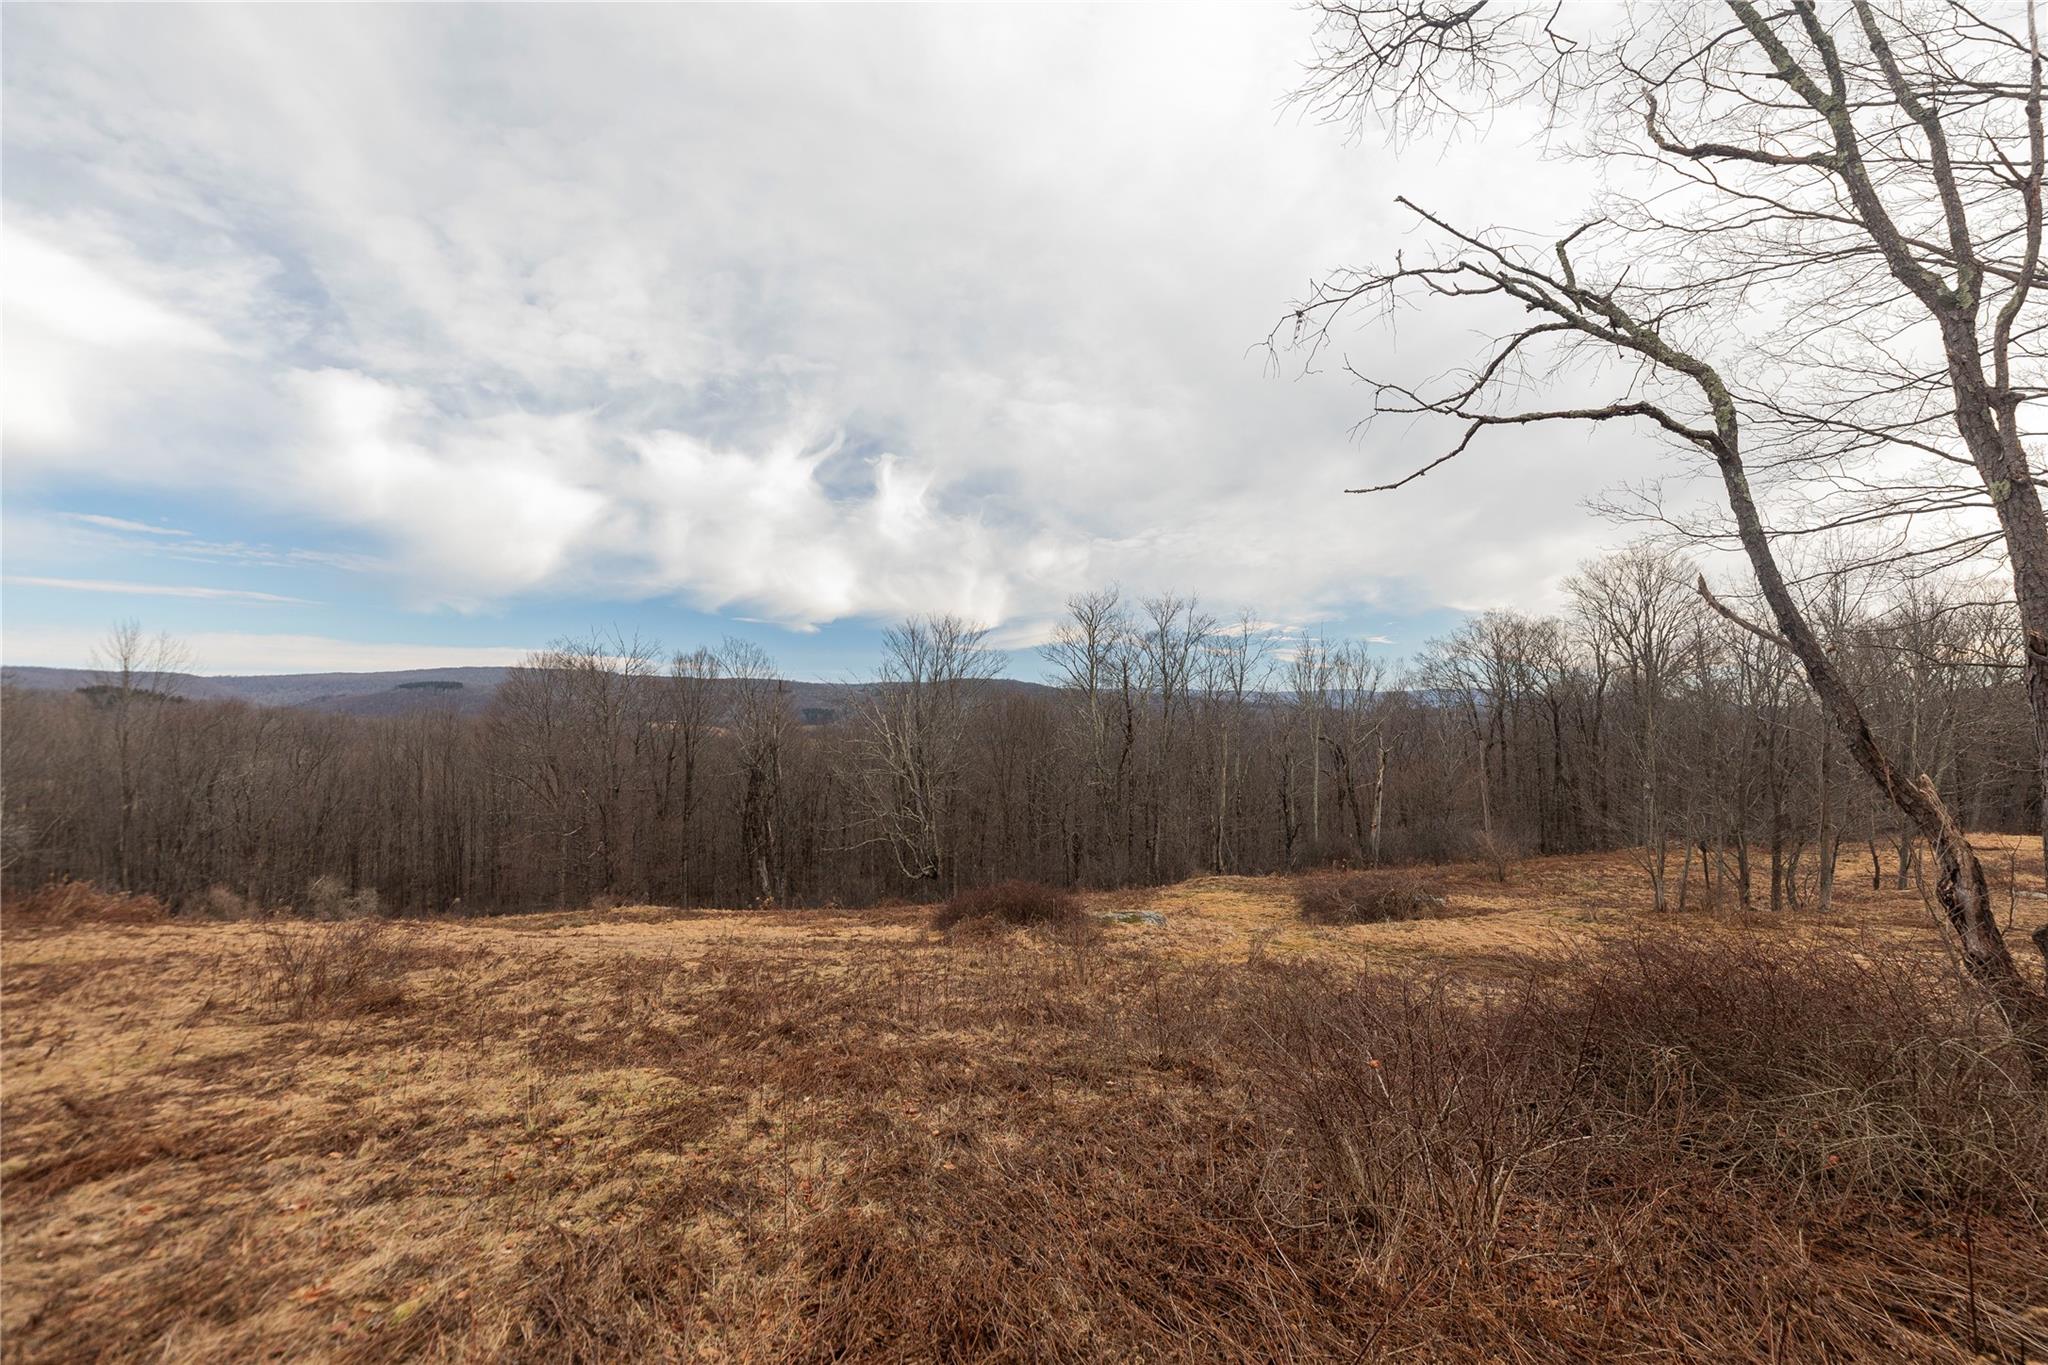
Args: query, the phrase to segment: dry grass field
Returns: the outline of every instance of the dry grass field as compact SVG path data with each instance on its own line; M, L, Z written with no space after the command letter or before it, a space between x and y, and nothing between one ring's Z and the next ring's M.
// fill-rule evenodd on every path
M0 1317L7 1360L845 1360L849 1359L2008 1360L2048 1358L2048 1121L1991 1023L1955 991L1917 894L1870 890L1868 870L1845 856L1835 914L1646 913L1643 875L1626 856L1526 861L1500 886L1474 867L1447 870L1442 917L1347 928L1303 924L1283 879L1217 879L1088 898L1084 930L937 933L922 910L683 913L642 908L465 921L183 924L104 897L10 905L4 929L4 1248ZM2040 886L2039 848L1985 839L2000 884L2011 849L2024 886ZM2020 928L2048 920L2048 899L2012 897Z

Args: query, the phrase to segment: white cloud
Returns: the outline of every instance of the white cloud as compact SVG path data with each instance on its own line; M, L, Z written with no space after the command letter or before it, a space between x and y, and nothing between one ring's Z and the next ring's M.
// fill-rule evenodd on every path
M203 538L190 530L95 513L47 513L10 506L0 524L0 543L5 543L9 566L34 564L46 571L61 567L64 576L77 577L81 569L135 556L244 568L319 568L357 574L388 572L391 566L378 558L353 551Z
M4 364L0 364L0 408L4 408L6 440L17 448L76 442L84 435L89 423L91 368L143 356L219 350L219 339L197 324L116 279L99 268L35 237L9 220L0 237L0 318L4 318Z
M1179 587L1295 621L1360 605L1531 602L1597 537L1577 499L1641 465L1628 434L1520 433L1395 497L1347 500L1337 490L1412 466L1431 437L1389 427L1351 438L1364 396L1334 374L1288 383L1248 352L1311 273L1400 246L1397 189L1451 212L1546 221L1584 202L1572 168L1537 164L1522 149L1461 146L1407 164L1274 114L1306 48L1308 18L1272 8L1204 9L1174 24L1141 10L221 9L134 12L113 25L89 10L10 13L8 224L34 269L7 305L10 481L74 479L219 497L368 535L414 605L481 608L529 593L667 598L792 625L939 608L1030 629L1079 586ZM1469 334L1411 321L1398 339L1402 361L1437 370L1469 356Z
M258 591L169 584L90 579L75 579L7 574L1 581L12 585L91 593L171 597L254 604L279 604L310 605L307 599Z
M185 671L206 675L238 675L307 672L376 671L473 666L511 666L520 663L530 651L526 646L455 646L435 644L365 642L307 634L223 632L180 633L177 643L192 661ZM59 627L9 628L4 641L4 658L10 664L64 667L87 667L105 645L106 631Z
M426 600L462 605L541 584L563 570L572 551L594 530L608 503L605 494L587 485L597 454L582 416L496 413L450 428L438 422L427 397L347 371L328 370L288 376L311 416L308 440L299 453L298 486L334 517L381 530L397 543Z
M202 312L217 312L239 331L263 331L253 314L263 262L239 258L207 270L151 258L143 245L100 223L51 220L20 207L10 192L0 241L0 426L12 482L89 475L124 484L216 487L245 468L231 446L259 428L265 346L243 352ZM9 175L17 163L10 146Z
M180 639L193 653L196 671L212 674L276 673L308 671L378 671L469 666L511 666L521 663L531 650L522 646L452 646L441 644L385 643L344 640L316 635L202 632Z
M189 537L192 533L179 529L152 525L110 515L83 513L62 513L65 519L102 530L165 537Z

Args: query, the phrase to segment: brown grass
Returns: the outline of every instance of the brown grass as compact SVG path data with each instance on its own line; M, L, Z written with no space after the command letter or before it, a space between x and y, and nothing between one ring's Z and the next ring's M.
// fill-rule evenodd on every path
M387 923L369 918L323 925L275 924L264 926L264 952L249 977L253 997L279 1007L287 1018L302 1019L315 1014L355 1015L399 1008L404 1004L403 980L412 962Z
M212 924L79 922L5 940L0 1350L18 1360L1234 1359L1962 1361L2048 1355L2048 1121L1992 1023L1957 993L1924 927L1885 899L1850 902L1834 922L1650 915L1543 899L1550 884L1605 887L1608 863L1531 860L1505 889L1445 874L1455 915L1484 894L1525 898L1490 915L1337 929L1300 924L1286 883L1202 882L1152 895L1168 925L944 942L909 912L666 915L641 909L468 923ZM1531 951L1516 937L1554 920L1557 936Z
M942 931L961 929L1007 927L1073 931L1084 922L1080 899L1071 892L1033 882L1010 881L958 892L933 912L931 926Z
M1448 901L1442 886L1431 878L1405 872L1355 872L1300 879L1295 894L1301 918L1312 923L1330 925L1379 923L1438 918L1443 914Z
M66 880L51 882L24 893L10 893L5 897L4 920L10 929L53 928L89 923L110 924L152 923L167 918L168 909L156 896L113 891L87 882Z

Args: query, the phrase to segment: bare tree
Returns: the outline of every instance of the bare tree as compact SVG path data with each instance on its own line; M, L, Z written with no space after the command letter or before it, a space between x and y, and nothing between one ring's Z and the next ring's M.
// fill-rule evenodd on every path
M1616 31L1560 36L1556 10L1518 14L1479 4L1325 2L1318 63L1303 94L1329 117L1426 120L1483 109L1530 92L1588 116L1596 152L1629 156L1650 187L1622 195L1544 250L1456 225L1402 198L1441 245L1427 258L1332 275L1289 311L1293 339L1312 354L1349 309L1429 300L1484 308L1497 338L1474 369L1432 382L1370 375L1377 412L1435 416L1452 429L1442 454L1379 489L1397 488L1461 455L1492 429L1562 421L1638 423L1710 462L1773 625L1724 614L1796 656L1847 752L1935 850L1938 900L1970 976L1986 988L2048 1073L2048 997L2020 973L1995 922L1980 861L1931 780L1896 768L1783 572L1750 459L1838 464L1918 454L1937 470L1932 508L1989 508L2022 620L2038 774L2048 780L2048 524L2023 445L2022 405L2041 395L2043 57L2031 2L2016 26L1949 2L1894 15L1862 0L1825 14L1808 0L1766 14L1747 0L1728 0L1724 14L1676 3L1641 10ZM1524 379L1584 360L1612 392L1551 405L1523 403ZM1926 496L1890 499L1879 511L1930 511Z
M1636 721L1628 734L1641 794L1636 806L1637 834L1653 889L1653 908L1666 909L1670 823L1667 788L1668 746L1665 700L1681 658L1680 649L1692 633L1695 603L1686 566L1670 553L1638 545L1586 564L1566 583L1587 629L1598 637L1597 650L1616 659Z
M1309 781L1309 846L1312 857L1321 857L1323 844L1321 806L1324 731L1327 724L1332 666L1331 647L1320 634L1300 641L1288 663L1287 674L1299 723L1303 731Z
M782 874L782 819L785 801L784 757L794 720L788 685L777 676L772 658L758 644L729 637L718 652L719 663L731 686L729 721L735 740L739 783L739 858L743 876L755 880L762 900L785 901L788 893Z
M1243 611L1229 628L1218 630L1209 643L1202 671L1201 692L1215 742L1215 794L1212 865L1218 873L1230 870L1232 858L1230 833L1235 824L1230 815L1243 789L1245 777L1244 733L1250 722L1251 712L1270 672L1273 632L1259 623L1254 612Z
M882 663L876 683L867 689L856 711L853 777L869 840L886 846L905 878L939 884L950 869L950 838L970 725L985 683L1001 671L1004 656L986 646L986 628L973 626L953 615L913 617L884 633Z
M1170 865L1177 873L1186 867L1179 859L1168 864L1168 836L1183 803L1181 789L1172 777L1180 762L1199 668L1216 623L1213 617L1199 606L1197 600L1168 593L1144 599L1134 638L1134 661L1154 719L1148 765L1145 842L1147 877L1158 881Z
M1386 674L1385 663L1360 642L1350 641L1329 652L1327 697L1331 720L1322 734L1340 819L1349 811L1354 856L1373 864L1379 863L1386 771L1385 717L1380 707ZM1363 790L1369 768L1371 775L1370 812Z
M655 669L655 651L640 639L614 635L562 641L531 656L505 680L494 703L493 716L500 772L549 813L556 843L558 895L567 898L571 884L609 890L619 884L626 830L628 785L647 739L648 687Z
M693 828L701 798L703 761L718 714L717 688L723 669L717 654L701 646L692 651L672 654L668 672L651 720L649 790L651 801L650 817L659 843L672 850L678 864L676 884L686 905L690 897L690 862Z
M164 734L161 715L165 706L179 699L179 674L190 667L190 653L166 633L146 637L139 622L130 619L115 626L94 654L93 664L99 679L93 690L94 699L109 715L106 731L118 787L118 832L115 848L115 883L124 888L132 886L137 858L137 807L146 767L153 761Z
M1132 625L1115 587L1074 596L1066 603L1068 614L1039 654L1077 710L1077 760L1083 776L1084 808L1077 812L1069 856L1073 877L1083 876L1114 836L1117 813L1128 805L1128 784L1135 755L1138 720L1133 692Z
M1521 840L1504 811L1497 811L1498 794L1508 792L1520 778L1515 737L1517 718L1534 689L1538 662L1548 650L1551 628L1545 622L1508 611L1489 611L1470 621L1450 636L1433 642L1416 661L1416 679L1438 701L1466 719L1474 748L1470 769L1476 779L1480 824L1472 842L1474 851L1491 862L1502 881Z

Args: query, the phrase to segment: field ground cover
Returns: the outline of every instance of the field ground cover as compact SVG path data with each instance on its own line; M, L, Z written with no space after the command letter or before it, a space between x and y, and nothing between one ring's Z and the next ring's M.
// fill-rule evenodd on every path
M2048 1355L2048 1121L1990 1023L1955 992L1917 892L1871 889L1868 867L1845 856L1833 914L1648 913L1641 869L1614 856L1527 860L1501 885L1476 866L1442 870L1442 917L1339 928L1302 924L1287 879L1221 878L1087 897L1090 930L940 935L922 910L687 912L644 907L461 921L216 923L9 916L4 932L4 1279L0 1307L7 1359L1352 1359L2014 1360ZM2048 921L2039 888L2039 845L1990 835L1979 842L2018 931Z

